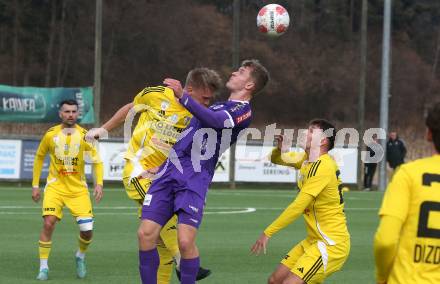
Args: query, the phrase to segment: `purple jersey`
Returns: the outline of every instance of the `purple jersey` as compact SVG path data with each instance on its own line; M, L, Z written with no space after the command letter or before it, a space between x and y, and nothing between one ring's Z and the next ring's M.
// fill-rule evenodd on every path
M200 197L204 199L208 188L212 180L217 162L222 153L228 149L231 145L237 141L240 131L250 126L252 114L249 102L245 101L237 101L231 100L224 102L219 102L212 105L207 109L196 102L186 94L179 100L194 116L186 130L182 134L182 138L175 144L173 148L175 152L170 154L170 158L166 161L167 167L166 171L174 178L179 180L185 184L185 189L196 192ZM175 164L180 164L183 173L181 173ZM177 155L178 163L175 159Z

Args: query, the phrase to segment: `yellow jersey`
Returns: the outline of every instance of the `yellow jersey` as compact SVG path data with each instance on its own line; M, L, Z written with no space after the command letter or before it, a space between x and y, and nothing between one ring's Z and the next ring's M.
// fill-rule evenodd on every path
M161 86L155 87L147 87L137 94L133 102L135 110L140 113L140 117L131 137L125 157L127 159L132 160L135 164L140 163L144 170L160 166L167 158L170 150L179 138L180 135L189 123L192 117L189 111L180 104L175 97L172 89Z
M84 168L87 161L93 164L96 181L97 184L103 185L103 169L102 162L95 147L84 139L87 130L77 125L72 128L63 129L62 125L58 125L49 129L43 137L36 152L34 164L32 186L38 187L45 156L49 152L50 160L49 173L47 179L47 184L52 183L59 193L68 194L72 194L82 192L87 189L86 177Z
M340 172L336 163L328 154L321 155L316 161L312 163L307 161L307 154L291 152L281 154L280 149L274 149L270 160L274 163L294 167L299 169L298 185L299 190L310 195L315 199L304 209L303 216L305 220L307 233L310 240L319 240L329 245L335 245L338 243L344 242L350 238L346 223L346 217L344 211L344 203L341 188Z
M440 261L440 154L431 157L418 160L402 165L396 172L387 188L379 214L381 216L388 215L398 218L403 222L396 254L387 282L388 284L399 283L440 283L440 271L439 267Z

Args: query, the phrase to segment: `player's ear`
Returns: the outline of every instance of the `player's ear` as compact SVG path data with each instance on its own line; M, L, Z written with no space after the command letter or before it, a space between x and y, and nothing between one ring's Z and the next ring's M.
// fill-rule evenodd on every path
M326 145L328 149L329 140L325 135L324 136L321 140L321 145L319 146L323 146Z
M428 142L432 142L433 140L433 138L432 131L428 128L427 127L426 138Z
M191 86L185 86L186 91L190 94L192 94L193 90L193 87Z
M252 81L250 81L245 84L245 89L248 91L252 91L255 87L255 83Z

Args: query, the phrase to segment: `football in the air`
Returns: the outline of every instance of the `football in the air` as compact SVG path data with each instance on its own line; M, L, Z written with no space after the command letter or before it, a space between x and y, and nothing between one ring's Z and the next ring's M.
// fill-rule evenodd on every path
M279 36L286 32L289 26L290 20L289 14L286 9L282 6L277 4L269 4L260 9L257 16L257 26L260 32L269 36Z

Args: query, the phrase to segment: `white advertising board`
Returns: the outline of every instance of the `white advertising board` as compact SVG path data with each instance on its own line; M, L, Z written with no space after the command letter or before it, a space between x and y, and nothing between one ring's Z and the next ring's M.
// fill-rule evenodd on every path
M229 168L230 156L230 150L228 149L222 154L217 163L213 179L213 182L228 182L229 180L229 172L230 166Z
M22 145L22 140L10 140L4 139L6 140L0 140L0 179L18 179L20 174L21 151Z
M296 182L296 173L293 169L283 166L276 165L270 162L270 154L273 148L269 146L236 145L236 158L235 171L236 181L251 182Z
M125 143L117 142L103 142L99 144L99 152L104 165L104 180L117 180L122 181L122 176L123 168L125 163L124 156L126 149Z

